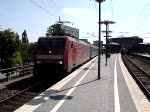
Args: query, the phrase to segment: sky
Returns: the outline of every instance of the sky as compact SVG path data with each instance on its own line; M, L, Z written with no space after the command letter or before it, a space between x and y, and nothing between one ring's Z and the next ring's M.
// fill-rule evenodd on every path
M9 28L20 35L20 40L23 31L26 30L28 36L29 42L36 42L40 36L45 36L48 27L54 24L58 21L60 16L61 21L68 21L74 24L64 23L67 25L79 29L79 39L88 39L91 43L96 40L98 40L98 32L99 24L98 26L99 16L99 4L93 0L1 0L0 7L0 30L4 30ZM110 35L114 38L121 36L126 36L124 37L133 36L138 36L144 39L144 42L150 42L150 15L150 0L105 0L101 5L101 21L107 20L117 22L114 24L109 24L109 30L113 31ZM105 24L101 25L101 29L103 32L106 28ZM102 33L101 38L102 41L105 41L104 33Z

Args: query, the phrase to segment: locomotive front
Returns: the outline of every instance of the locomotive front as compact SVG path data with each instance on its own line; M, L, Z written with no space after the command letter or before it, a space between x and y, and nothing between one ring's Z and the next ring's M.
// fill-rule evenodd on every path
M63 70L64 62L64 54L65 48L66 38L48 37L40 37L38 40L38 48L36 54L35 62L34 75L41 75L42 73L42 76L50 72L55 72L62 70Z

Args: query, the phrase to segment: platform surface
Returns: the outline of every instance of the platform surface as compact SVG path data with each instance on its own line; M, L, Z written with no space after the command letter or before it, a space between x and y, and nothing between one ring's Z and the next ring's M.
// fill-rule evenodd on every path
M150 112L150 104L139 88L134 81L131 76L126 69L122 62L119 54L114 54L108 59L107 66L105 66L105 57L101 55L101 64L100 68L101 74L100 72L101 79L97 80L98 70L98 64L97 57L90 61L68 76L59 82L55 85L51 87L32 100L15 111L16 112Z

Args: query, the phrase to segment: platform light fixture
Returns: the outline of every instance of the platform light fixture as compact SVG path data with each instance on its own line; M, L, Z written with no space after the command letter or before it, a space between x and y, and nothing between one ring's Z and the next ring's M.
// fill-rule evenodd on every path
M101 3L105 1L106 0L97 0L95 1Z

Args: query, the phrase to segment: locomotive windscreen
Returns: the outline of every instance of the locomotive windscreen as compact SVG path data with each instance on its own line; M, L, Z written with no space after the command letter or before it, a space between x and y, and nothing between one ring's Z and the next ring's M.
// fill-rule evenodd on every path
M64 49L65 47L65 38L55 38L57 39L53 38L49 38L51 39L39 39L38 44L38 48L43 49L41 50L55 49Z

